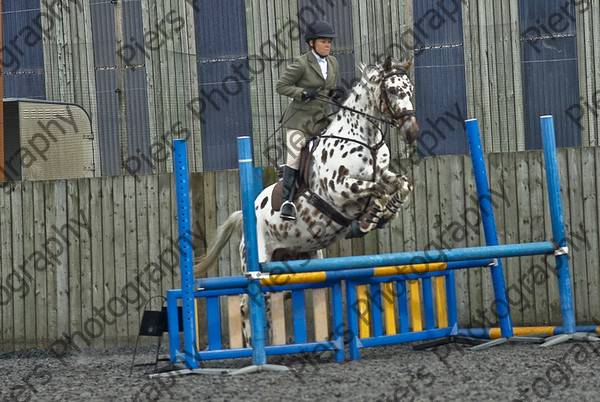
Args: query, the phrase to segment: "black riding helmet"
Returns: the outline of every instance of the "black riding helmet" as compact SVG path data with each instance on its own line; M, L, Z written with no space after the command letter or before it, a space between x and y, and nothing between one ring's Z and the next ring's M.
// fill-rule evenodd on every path
M306 28L305 39L307 43L311 40L322 38L330 38L332 39L338 37L330 24L324 21L319 20L314 23L310 25Z

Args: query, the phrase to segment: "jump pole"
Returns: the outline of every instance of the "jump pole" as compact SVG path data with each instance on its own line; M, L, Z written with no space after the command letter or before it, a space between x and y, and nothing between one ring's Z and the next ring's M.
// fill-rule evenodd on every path
M477 119L473 119L465 121L473 169L478 195L479 208L483 226L486 243L489 246L494 246L499 244L494 214L492 206L487 173L484 158L478 123ZM503 338L510 338L514 335L509 303L508 303L506 287L503 270L502 262L499 258L496 265L490 268L491 272L498 318Z
M241 370L237 374L243 374L264 371L288 371L287 367L283 366L266 364L266 313L264 296L261 292L257 234L256 227L256 219L254 203L255 199L255 177L252 154L252 142L249 136L238 137L238 161L240 176L240 184L243 220L243 227L246 256L246 263L249 281L247 285L249 302L252 342L252 351L253 365Z
M550 337L542 346L549 346L571 340L589 340L600 341L596 336L582 332L576 332L576 328L569 268L568 255L561 194L560 189L560 179L558 166L553 115L540 116L546 174L553 238L558 247L555 254L559 293L563 325L562 330L563 334Z
M194 296L193 251L189 236L191 229L188 164L186 148L186 140L173 140L174 152L174 171L176 186L178 220L179 242L182 297L182 306L184 341L184 348L183 352L185 359L186 365L188 369L198 369L199 365L196 355L197 346Z

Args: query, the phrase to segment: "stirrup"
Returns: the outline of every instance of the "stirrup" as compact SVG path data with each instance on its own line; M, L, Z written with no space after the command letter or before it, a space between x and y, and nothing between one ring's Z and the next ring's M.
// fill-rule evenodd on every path
M285 220L295 220L296 218L296 207L294 203L288 200L281 205L280 213L280 217Z

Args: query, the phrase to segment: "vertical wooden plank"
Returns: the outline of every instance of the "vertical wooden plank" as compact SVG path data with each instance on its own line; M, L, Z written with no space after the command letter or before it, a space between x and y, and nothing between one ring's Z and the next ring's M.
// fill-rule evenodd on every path
M12 278L13 256L13 240L12 235L13 231L12 210L12 193L14 190L14 184L2 183L0 185L0 261L2 285L9 289L9 292L3 292L0 307L2 314L2 324L1 335L2 345L1 349L7 351L14 350L15 329L14 324L15 320L14 315L14 303L15 295L14 288L9 278Z
M80 239L72 233L68 233L68 226L78 221L79 215L79 192L77 180L70 180L66 181L67 195L66 223L58 228L67 239L69 256L68 265L68 280L69 326L69 334L73 334L77 332L82 332L82 297L81 292L82 288L81 277L81 266ZM78 347L87 347L85 340L82 336L76 341Z
M600 149L596 147L592 149L586 150L583 159L584 202L586 229L585 238L589 240L589 245L587 262L588 266L588 290L590 310L593 314L592 318L594 322L600 322L600 272L597 268L600 264L599 257L597 252L600 240L599 229L600 217L598 217L598 212L600 208L598 204L599 200L597 195L600 190L600 180L597 179L600 172ZM590 175L594 176L594 180L590 179ZM600 20L597 27L600 29ZM587 187L592 182L593 186Z
M23 296L23 301L24 313L22 323L24 326L24 344L25 348L32 348L36 346L36 318L35 297L36 273L33 269L33 265L29 263L30 257L35 252L34 237L34 218L33 207L34 197L33 182L22 182L22 196L21 200L22 206L22 253L22 258L19 263L15 265L16 269L22 276L25 289Z
M5 249L10 260L5 260L5 264L8 273L6 279L8 285L12 290L12 299L10 304L12 313L7 316L13 319L8 324L8 328L12 328L12 347L17 350L23 348L24 340L24 279L21 272L18 271L18 266L23 264L23 240L22 203L22 183L15 183L10 194L10 202L7 202L11 207L8 212L8 221L12 222L10 236L10 242L6 245L10 247L10 251Z
M97 273L98 280L102 275L102 285L101 290L107 311L111 314L110 324L105 327L105 334L106 346L114 347L118 345L118 341L117 324L121 315L121 309L117 309L117 298L122 296L117 294L116 272L121 271L122 267L117 265L117 248L123 245L116 242L123 239L119 236L119 232L115 231L120 218L116 216L119 200L115 205L115 192L120 195L122 191L116 190L115 186L118 179L110 177L104 177L100 182L102 198L101 206L102 234L102 258L103 264L101 268L102 273ZM100 301L100 294L98 298Z
M529 172L531 223L531 240L535 242L543 241L547 241L545 229L545 221L548 213L547 204L544 197L544 192L545 180L543 168L542 154L539 150L535 152L527 152L529 167ZM532 284L531 288L526 288L528 296L528 301L534 305L536 313L535 322L538 325L549 325L548 307L549 303L547 285L548 280L553 280L554 275L548 270L545 256L534 256L533 263L530 267L526 267L527 271L525 280L529 280Z
M518 242L532 242L532 218L530 208L531 197L530 188L531 184L527 154L525 153L516 153L516 173L517 181L516 185L517 199L518 223ZM536 313L534 296L529 289L533 289L533 277L528 274L534 264L534 257L521 257L519 260L521 267L520 273L514 284L514 289L520 289L520 294L515 301L509 292L509 302L511 306L521 310L523 315L522 326L536 325ZM514 303L517 300L518 304Z
M229 215L234 212L241 209L240 190L239 175L239 171L237 170L229 170L227 175L228 201L228 213ZM241 239L241 233L235 232L230 239L229 243L230 263L230 269L231 275L241 275L241 265L239 248ZM220 222L221 225L224 222Z
M118 346L126 345L128 338L128 317L130 305L126 302L126 291L124 292L127 281L127 262L126 258L127 252L127 243L130 238L127 232L126 219L125 176L115 176L112 181L113 187L113 197L114 219L113 227L114 233L114 252L115 280L114 284L115 288L115 298L123 302L125 306L123 313L118 316L116 322L116 334Z
M51 227L56 226L58 205L57 206L58 193L57 181L44 181L44 206L45 234L46 242L44 246L44 250L46 257L50 262L47 267L46 272L46 303L45 307L47 324L47 345L58 339L58 283L58 267L67 257L66 251L63 245L59 244Z
M213 190L216 204L216 215L216 221L215 223L217 226L225 222L229 215L228 204L228 194L229 196L228 186L227 171L217 171L215 174L215 186ZM230 263L230 248L228 246L223 248L218 258L219 266L218 276L228 276L232 275Z
M285 317L284 294L283 292L275 292L270 294L271 310L271 337L272 335L271 344L274 345L282 345L286 344L286 321ZM238 305L238 311L239 309L239 303Z
M326 288L312 289L313 311L315 342L323 342L328 340L329 336L329 317L327 292Z
M427 189L430 183L429 182L430 177L427 175L426 166L428 158L423 158L421 162L417 165L413 166L413 177L418 178L414 180L414 187L413 191L414 195L414 207L413 212L415 217L415 244L416 250L424 250L427 246L429 242L429 230L428 230L426 217L428 216L427 211Z
M452 239L452 244L456 247L466 247L469 233L477 229L471 227L470 221L465 218L473 218L465 212L465 205L467 196L465 188L465 178L472 174L472 169L468 172L464 167L468 165L468 156L455 156L450 159L450 165L447 170L449 175L447 179L443 175L440 180L448 183L449 188L446 191L450 193L451 207L450 222L447 227L448 236ZM461 325L469 326L470 320L469 287L468 270L455 270L458 318Z
M467 247L480 246L481 244L480 236L484 235L481 227L477 193L472 165L470 158L463 158L464 180L465 204L465 214L462 219L468 227L466 245ZM482 287L482 269L470 269L467 271L468 285L469 308L470 328L485 326L485 309L489 306L484 306Z
M141 267L143 267L143 272L140 279L149 286L149 294L151 297L158 296L163 296L154 300L150 306L152 310L160 310L162 306L165 295L161 287L162 278L170 271L161 269L161 264L160 257L161 253L160 244L160 233L161 229L159 216L160 216L158 180L158 175L149 175L147 178L146 190L147 204L147 228L148 255Z
M56 207L56 215L55 226L52 228L53 234L64 249L64 256L57 264L56 282L57 314L57 338L62 339L70 333L70 285L69 280L70 264L71 258L76 259L77 257L71 253L71 247L68 242L63 237L58 235L58 230L68 223L68 217L69 189L65 180L56 182L55 203Z
M89 265L91 277L91 293L92 317L99 319L102 323L103 330L101 336L97 336L94 340L94 347L105 347L107 335L110 331L111 323L113 319L112 314L107 311L106 306L105 291L104 270L107 264L104 264L103 244L104 230L102 213L103 191L102 186L103 180L99 178L89 179L89 212L86 218L90 226L89 228L91 236L90 241L90 250L91 260ZM103 315L108 318L98 317L98 311L104 311Z
M241 321L241 311L240 309L241 299L240 295L227 296L228 321L229 339L229 348L243 348L243 341ZM276 334L275 328L273 328L273 334ZM273 310L271 310L271 311L273 315Z
M204 214L205 227L207 238L207 242L210 246L214 241L214 238L218 224L215 211L217 211L216 186L217 188L216 173L214 172L205 172L204 177ZM210 267L207 272L207 277L214 277L219 276L220 268L218 264L217 266Z
M524 181L521 189L519 186L522 172L517 173L517 160L515 154L501 154L501 159L503 174L503 187L507 198L506 203L511 206L505 210L504 221L504 244L518 243L520 227L522 222L519 221L519 208L524 203L519 200L519 190L524 189L526 184ZM521 282L521 268L520 259L511 258L502 260L508 286L516 290L509 300L514 326L524 326L525 324L523 313L524 308Z
M574 305L577 321L582 322L591 322L591 313L589 307L589 300L587 295L588 289L588 285L585 244L580 239L584 239L585 231L582 173L582 169L581 148L566 148L568 165L559 165L562 166L568 166L568 176L564 182L569 187L563 187L563 198L568 198L570 214L566 215L565 221L570 222L570 231L565 232L568 238L570 259L569 263L574 286L572 290L574 298Z
M125 280L121 283L120 281L117 289L120 289L123 296L128 303L126 319L126 324L127 328L125 334L124 343L129 344L131 339L137 334L139 319L140 298L136 291L139 289L136 279L138 271L137 226L136 193L136 178L141 179L142 176L124 176L124 214L125 252L123 268L125 272Z
M178 252L176 243L172 236L176 236L172 230L172 219L174 206L171 193L173 188L172 183L173 175L164 173L159 175L158 180L158 201L159 205L160 239L160 262L162 271L169 273L162 277L161 289L163 294L169 289L178 288L177 283L179 269Z
M48 270L53 268L46 263L48 260L45 248L46 240L46 227L44 181L37 181L33 183L33 232L34 255L29 255L28 265L30 272L35 272L35 282L32 286L35 299L35 316L36 318L35 329L36 348L45 348L48 344L48 299L47 282ZM40 258L43 254L44 258Z
M76 207L78 212L74 220L70 219L70 223L72 232L79 240L80 250L80 269L82 325L83 331L87 338L91 342L91 346L100 345L103 341L96 339L102 337L104 330L103 325L96 325L100 321L93 320L93 302L92 263L92 256L91 252L92 244L92 228L90 225L90 179L77 179L79 201Z
M135 309L138 313L138 319L132 323L132 327L135 332L130 333L131 341L138 334L141 321L144 310L159 310L161 306L160 299L150 300L154 295L161 295L151 293L149 276L147 270L151 261L149 238L149 207L148 192L152 175L139 175L133 177L136 178L135 191L136 225L135 237L137 241L137 263L131 279L127 282L133 282L138 294L138 300L135 304ZM140 342L155 343L151 340L146 338Z

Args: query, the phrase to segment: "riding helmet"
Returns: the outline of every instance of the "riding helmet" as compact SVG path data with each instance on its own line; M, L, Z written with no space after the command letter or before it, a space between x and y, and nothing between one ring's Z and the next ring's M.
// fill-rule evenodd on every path
M305 39L306 43L307 41L322 38L336 38L337 36L332 26L328 23L320 20L310 25L306 28Z

